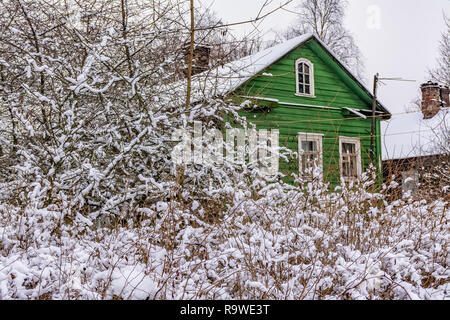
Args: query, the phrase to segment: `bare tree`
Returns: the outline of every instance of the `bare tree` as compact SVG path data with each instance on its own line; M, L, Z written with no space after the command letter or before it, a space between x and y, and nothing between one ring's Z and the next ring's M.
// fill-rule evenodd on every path
M197 7L195 13L195 17L196 41L210 46L211 50L210 55L212 67L225 64L253 53L262 49L262 40L260 35L256 34L251 37L238 37L231 33L229 29L217 15L217 13L208 8Z
M444 15L444 19L446 24L447 30L441 34L442 36L439 49L439 57L437 61L437 67L430 71L430 75L433 80L445 85L450 86L450 19L445 16Z
M361 53L352 35L344 26L345 9L347 4L346 0L303 0L297 9L298 18L296 22L281 33L280 38L274 42L280 42L280 40L287 40L306 33L314 33L330 48L345 65L351 69L360 80L364 80L364 65Z

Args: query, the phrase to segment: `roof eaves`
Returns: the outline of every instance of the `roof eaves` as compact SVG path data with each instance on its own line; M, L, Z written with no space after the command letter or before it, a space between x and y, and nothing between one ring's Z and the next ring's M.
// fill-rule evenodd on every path
M332 57L345 72L363 89L368 96L372 99L374 98L372 94L368 88L362 83L358 79L353 72L346 67L326 44L320 39L315 35L312 36L316 39L316 40ZM386 118L388 119L392 117L392 115L390 111L378 100L377 99L377 104L386 114Z

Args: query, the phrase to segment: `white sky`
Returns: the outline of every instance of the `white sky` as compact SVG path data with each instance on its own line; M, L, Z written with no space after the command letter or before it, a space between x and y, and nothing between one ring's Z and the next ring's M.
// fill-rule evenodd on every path
M346 26L352 33L364 57L366 69L367 86L372 89L373 83L373 75L379 71L381 77L399 77L416 80L416 82L396 82L390 81L379 87L379 98L392 113L404 112L407 105L419 95L419 85L428 80L427 70L433 67L436 62L441 35L446 29L443 17L444 12L450 17L450 0L348 0L349 4L347 9ZM198 0L205 6L209 5L226 23L248 20L256 17L261 6L266 0ZM281 9L270 16L258 25L258 30L267 38L271 38L271 30L282 30L296 19L296 15ZM373 6L379 9L379 29L370 26L370 19ZM240 34L255 31L255 27L251 24L246 24L230 29L234 32ZM288 0L273 0L271 5L263 12L267 12ZM286 9L293 10L300 1L295 0Z

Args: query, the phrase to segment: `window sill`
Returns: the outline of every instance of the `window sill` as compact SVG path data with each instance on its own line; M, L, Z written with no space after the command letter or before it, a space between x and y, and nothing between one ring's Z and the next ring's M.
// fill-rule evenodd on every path
M295 93L296 96L310 98L316 98L316 96L314 95L309 94L305 94Z

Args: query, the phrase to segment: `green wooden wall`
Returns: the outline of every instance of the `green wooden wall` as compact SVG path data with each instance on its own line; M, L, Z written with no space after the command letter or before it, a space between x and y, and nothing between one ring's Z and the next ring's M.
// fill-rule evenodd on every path
M371 110L371 100L332 58L313 38L305 44L294 50L242 85L234 94L241 96L246 96L272 98L278 99L280 103L274 105L267 111L241 111L241 115L246 117L248 121L255 124L258 129L280 129L280 145L288 148L294 151L298 150L297 132L324 134L323 141L323 160L325 180L335 185L339 183L339 136L354 137L359 137L361 142L362 172L368 167L370 161L369 152L370 148L371 120L358 117L353 114L345 115L342 107ZM311 61L314 65L315 98L295 96L296 90L295 61L299 58L305 58ZM298 160L288 164L280 161L280 167L284 173L298 172ZM381 159L381 138L376 138L376 153L377 159ZM380 120L377 118L377 134L380 135ZM315 108L307 106L321 106L330 108ZM262 76L262 73L268 73L274 76ZM282 102L297 104L301 105L287 105Z

